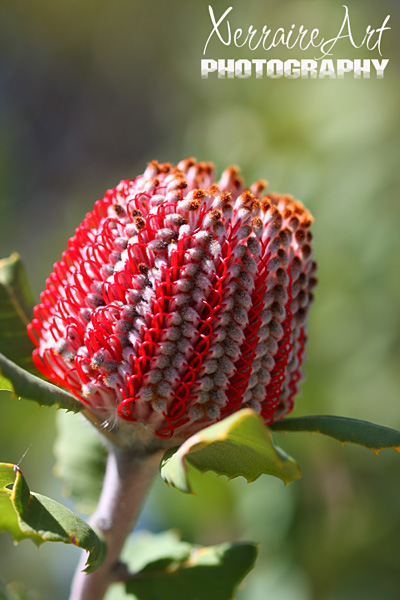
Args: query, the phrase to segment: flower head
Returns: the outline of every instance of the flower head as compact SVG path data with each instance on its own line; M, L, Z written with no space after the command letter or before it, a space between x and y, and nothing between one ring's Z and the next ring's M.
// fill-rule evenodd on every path
M37 348L33 352L34 363L43 374L54 382L71 390L87 408L105 422L125 423L133 432L135 423L161 438L184 438L203 427L244 407L252 407L267 423L290 412L297 391L306 337L306 323L314 285L316 265L312 258L311 216L301 203L286 195L262 194L267 182L258 180L246 190L236 167L228 167L215 184L213 164L187 159L175 166L151 162L143 174L132 180L124 180L98 201L71 238L61 260L55 264L28 331Z

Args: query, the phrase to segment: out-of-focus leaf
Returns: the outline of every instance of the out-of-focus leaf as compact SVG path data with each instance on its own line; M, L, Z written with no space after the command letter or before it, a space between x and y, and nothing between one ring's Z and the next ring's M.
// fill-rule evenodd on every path
M171 563L182 563L189 559L192 546L188 543L181 540L179 534L174 530L170 530L155 534L147 531L140 531L134 534L132 541L123 553L123 557L132 573L138 573L157 566L161 569L166 569Z
M11 381L4 377L0 374L0 390L15 392L12 384Z
M96 506L100 494L105 471L107 453L98 431L80 416L58 412L57 417L57 435L54 447L54 451L56 459L55 472L64 485L64 492L77 502L77 509L86 514L90 514Z
M257 551L256 544L248 542L223 544L207 547L199 547L180 541L174 531L155 535L146 533L137 536L124 554L124 558L135 575L126 584L125 588L129 598L133 594L139 600L187 600L195 598L199 600L231 600L238 585L253 567L256 559Z
M26 593L25 587L20 583L16 584L5 585L0 579L0 600L28 600ZM18 591L13 588L18 587Z
M12 391L17 397L35 401L39 404L48 406L57 405L63 409L75 412L80 412L84 407L72 394L50 383L39 378L23 369L1 354L0 355L0 389Z
M343 444L347 442L364 446L378 453L383 449L390 448L400 451L400 431L396 430L369 422L345 417L335 416L322 416L315 416L284 419L273 423L271 427L274 431L295 432L317 432L331 437L339 441Z
M24 539L31 539L35 544L39 545L46 541L61 542L74 545L89 551L86 571L90 572L100 566L104 559L106 550L105 544L87 524L71 511L59 503L45 496L31 492L18 466L12 464L0 463L0 530L8 530L17 542Z
M18 254L14 252L10 257L0 260L0 352L5 354L13 361L19 365L30 370L34 369L31 358L33 346L27 334L26 328L33 315L33 297L24 268Z
M187 462L203 473L210 469L220 475L225 475L230 479L242 475L249 482L253 481L263 474L273 475L280 478L286 483L301 476L296 462L278 447L274 445L271 434L259 415L250 409L244 409L215 424L202 430L188 439L177 449L167 450L161 462L161 476L167 483L186 493L191 493L191 489L187 474Z

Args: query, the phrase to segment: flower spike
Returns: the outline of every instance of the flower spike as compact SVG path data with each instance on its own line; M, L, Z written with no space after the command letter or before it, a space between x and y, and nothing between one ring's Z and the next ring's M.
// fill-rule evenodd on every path
M161 438L183 439L207 425L247 406L261 414L267 424L291 411L301 375L309 307L313 299L316 265L312 258L311 216L301 203L286 195L262 194L267 181L259 180L246 190L237 167L226 168L218 182L214 180L214 165L189 158L174 166L151 161L144 173L133 180L124 180L105 195L85 217L47 281L28 332L36 347L32 355L36 366L47 378L73 392L86 407L107 423L125 423L125 430L135 430L134 423Z

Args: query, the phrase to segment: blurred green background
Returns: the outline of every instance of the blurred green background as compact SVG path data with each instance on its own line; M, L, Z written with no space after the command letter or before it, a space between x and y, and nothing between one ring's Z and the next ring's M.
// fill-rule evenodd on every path
M294 414L341 414L400 428L399 378L400 332L399 71L399 3L394 0L347 0L355 36L363 36L367 24L377 28L389 13L392 30L383 35L383 58L391 58L383 79L304 80L266 79L201 80L200 59L211 28L206 1L72 0L1 0L0 7L0 255L5 256L18 249L27 267L36 297L74 229L106 188L141 172L149 159L174 162L188 155L214 162L219 173L228 163L239 164L249 185L256 177L268 178L272 190L292 193L312 210L320 282L310 320L306 377ZM394 600L400 598L400 457L393 451L385 451L378 457L363 448L344 446L313 434L276 435L278 442L300 461L304 479L285 488L280 481L265 477L250 485L239 479L230 483L209 474L196 480L197 497L186 497L157 481L140 524L155 530L177 527L186 539L208 544L237 539L253 539L262 542L256 570L246 580L238 596L242 600ZM50 472L54 464L51 448L55 435L55 412L3 395L0 407L0 460L16 463L32 442L22 468L32 489L62 500L61 486ZM71 575L80 551L60 545L45 545L39 550L27 541L15 548L7 534L0 535L0 577L7 582L24 581L29 599L66 599ZM307 1L215 0L212 4L218 16L231 4L233 27L268 24L272 28L303 24L334 37L343 19L342 0ZM209 45L208 57L254 58L245 49L225 51L215 41ZM357 52L342 41L333 58L379 58L363 49ZM312 58L314 54L296 52L291 58ZM266 58L290 56L279 49Z

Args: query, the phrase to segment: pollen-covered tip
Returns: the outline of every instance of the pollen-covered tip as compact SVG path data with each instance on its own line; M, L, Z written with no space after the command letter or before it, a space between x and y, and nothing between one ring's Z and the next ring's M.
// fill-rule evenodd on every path
M317 281L312 253L311 216L301 203L286 195L262 194L267 182L261 179L246 189L237 167L226 168L219 181L214 180L214 165L189 158L174 166L151 161L144 173L109 190L82 222L50 276L28 331L36 347L32 357L37 368L52 381L71 390L101 423L117 423L132 440L141 428L147 435L180 441L207 425L247 406L259 412L267 424L291 411L301 375L309 307Z

